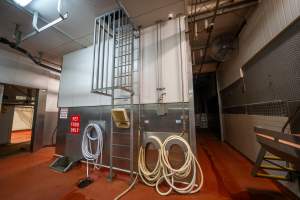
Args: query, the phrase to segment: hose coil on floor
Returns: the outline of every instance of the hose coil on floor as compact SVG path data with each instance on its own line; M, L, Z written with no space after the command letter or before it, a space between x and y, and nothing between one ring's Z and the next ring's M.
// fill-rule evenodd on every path
M176 191L177 193L184 194L189 194L198 192L202 188L204 180L203 172L199 163L195 157L189 145L185 139L181 137L176 135L172 135L166 139L162 145L161 152L161 157L162 171L162 175L156 183L156 191L161 195L166 195L170 194L172 190ZM166 147L169 143L173 144L172 143L179 142L183 144L186 150L185 155L185 162L180 168L176 169L172 167L169 161L169 153ZM167 192L162 192L159 188L160 182L166 181L170 188ZM188 178L191 173L192 176L190 182L186 183L179 180L184 180ZM199 184L196 183L197 179L197 170L200 172L199 176L200 180ZM174 184L179 183L185 185L187 185L183 187L179 187Z
M94 123L90 123L85 127L83 135L81 148L83 157L87 160L87 166L88 166L88 162L91 161L95 164L99 164L98 163L100 157L100 163L99 161L100 166L102 164L102 160L103 142L103 134L102 130L98 124ZM92 144L96 141L97 141L95 146ZM88 167L87 168L87 177L88 175ZM93 149L95 149L94 153L93 150Z

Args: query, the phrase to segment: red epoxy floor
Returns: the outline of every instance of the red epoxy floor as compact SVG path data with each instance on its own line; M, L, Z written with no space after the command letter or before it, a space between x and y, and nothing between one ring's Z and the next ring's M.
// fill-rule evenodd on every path
M112 183L106 181L107 171L94 174L94 176L98 176L96 181L85 189L78 189L75 184L85 173L85 166L81 165L76 167L68 173L62 174L51 170L47 167L53 158L54 148L46 148L32 154L28 153L20 154L2 159L0 159L0 199L5 200L99 200L111 199L128 187L128 176L120 174ZM150 188L140 183L122 199L132 200L161 199L182 199L225 200L229 199L240 200L246 200L253 199L257 200L278 199L293 199L287 193L283 193L274 183L269 180L251 177L250 172L252 167L251 163L236 152L227 145L221 143L215 139L205 136L198 143L198 157L203 169L205 176L205 183L202 191L196 194L184 196L175 194L165 197L161 197L156 193L154 188Z

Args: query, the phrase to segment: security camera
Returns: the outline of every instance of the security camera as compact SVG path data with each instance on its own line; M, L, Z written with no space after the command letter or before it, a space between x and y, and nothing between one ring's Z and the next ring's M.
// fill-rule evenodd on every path
M174 18L174 14L173 13L169 13L168 16L168 20L170 20Z

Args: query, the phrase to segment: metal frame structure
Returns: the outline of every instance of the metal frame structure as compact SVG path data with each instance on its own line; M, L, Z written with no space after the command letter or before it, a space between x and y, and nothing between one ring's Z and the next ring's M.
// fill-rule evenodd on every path
M134 53L134 46L135 32L134 27L126 14L122 9L118 9L100 16L95 19L94 38L94 42L93 46L94 50L93 59L93 67L92 92L111 97L111 101L112 109L119 107L128 108L129 112L130 131L126 133L115 126L113 122L113 118L111 117L110 154L109 164L110 166L109 175L108 179L111 181L114 175L113 172L114 167L113 160L124 160L129 162L129 169L132 179L133 177L133 96L134 94L133 89ZM126 134L129 140L129 144L123 144L115 143L114 138L114 134ZM115 155L114 148L120 148L129 149L129 157ZM110 74L112 78L108 78Z

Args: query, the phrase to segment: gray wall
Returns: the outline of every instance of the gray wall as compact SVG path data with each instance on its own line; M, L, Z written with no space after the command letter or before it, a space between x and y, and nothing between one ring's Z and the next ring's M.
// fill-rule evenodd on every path
M225 140L254 162L260 146L256 142L253 126L259 126L280 131L287 119L287 117L292 115L300 104L300 81L299 77L300 73L300 20L298 19L286 29L282 32L243 66L243 77L239 79L221 91L223 111L223 115L225 126ZM293 183L281 182L287 187L300 196L300 192L297 183ZM288 128L287 132L299 132L299 122L300 116L298 116L295 122Z
M221 65L221 66L218 70L219 76L219 80L221 89L227 87L241 77L240 69L260 50L265 46L290 24L299 17L300 13L300 1L296 0L262 0L255 10L251 16L247 18L247 24L243 29L239 37L239 47L233 59Z
M0 130L0 144L7 144L10 142L12 127L13 118L14 114L14 107L10 106L2 106L2 109L0 113L0 123L1 121Z

